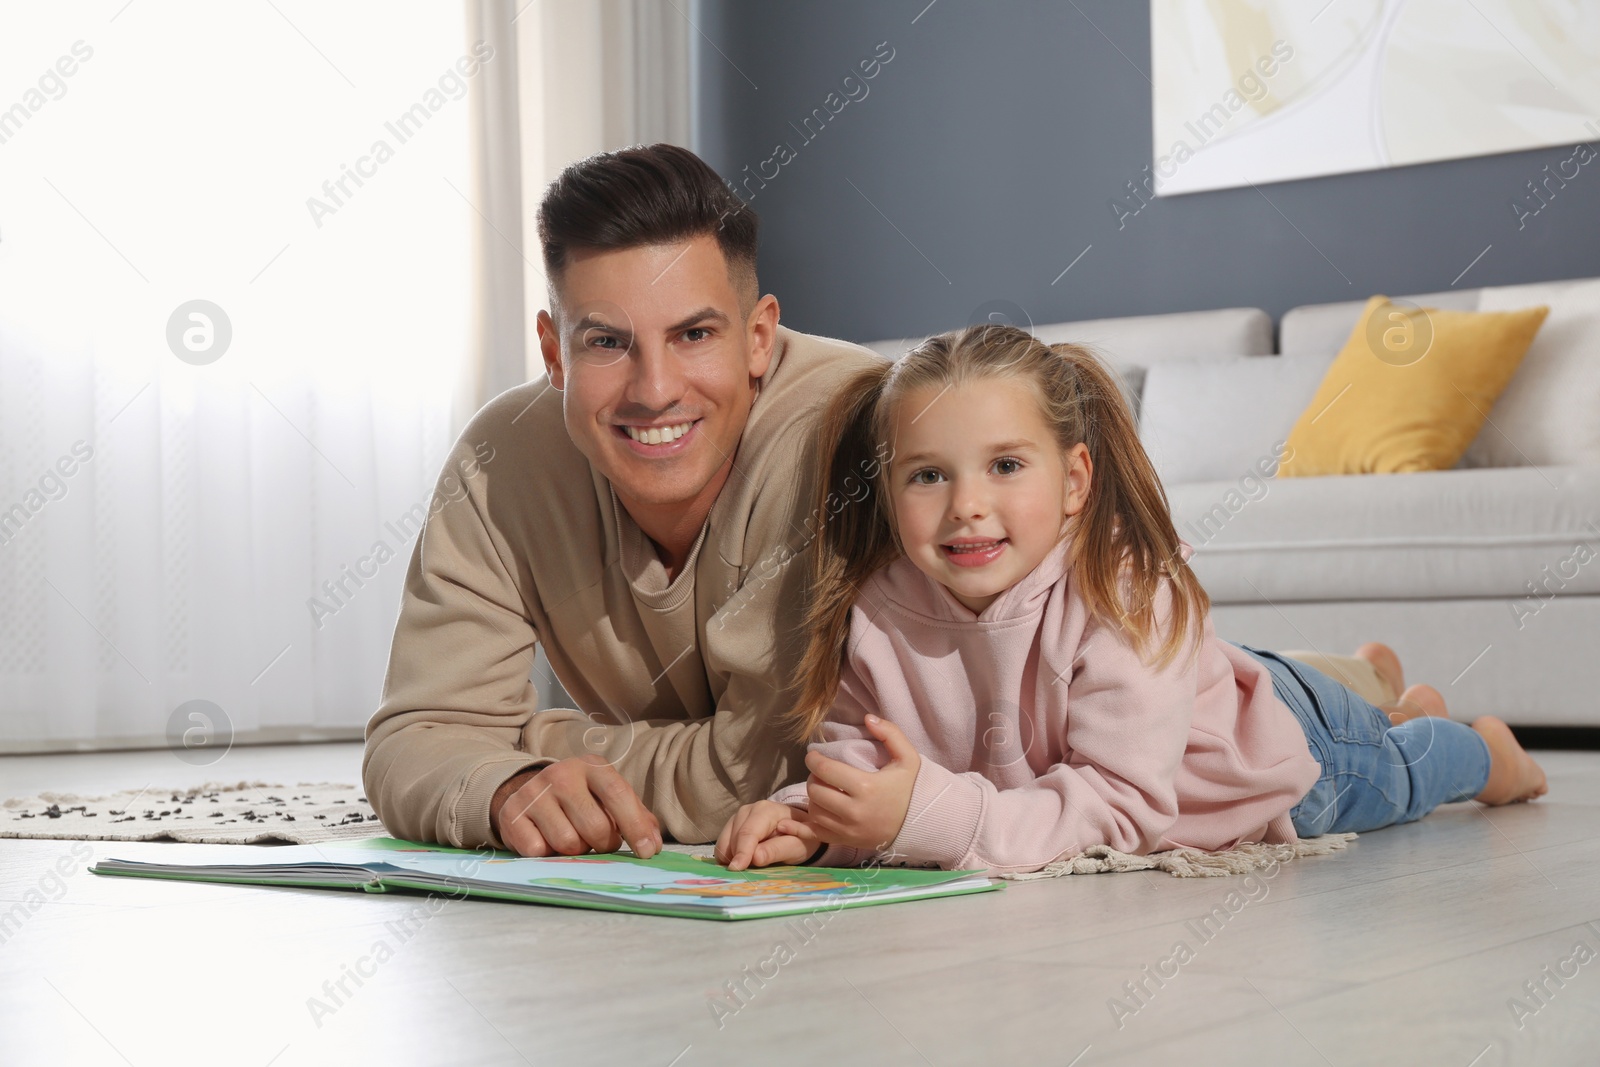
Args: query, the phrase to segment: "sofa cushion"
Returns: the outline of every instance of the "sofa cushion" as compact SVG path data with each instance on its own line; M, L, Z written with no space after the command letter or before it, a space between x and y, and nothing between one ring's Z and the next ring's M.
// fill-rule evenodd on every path
M1114 366L1149 366L1158 361L1244 355L1269 354L1274 351L1272 320L1265 311L1257 308L1226 309L1051 323L1034 326L1031 332L1048 344L1070 342L1086 345ZM898 358L926 336L865 342L865 346L891 358Z
M891 360L897 360L927 338L924 337L888 339L861 343L866 347Z
M1169 498L1178 535L1196 548L1192 563L1211 596L1219 602L1306 601L1504 596L1509 614L1534 591L1566 594L1600 593L1600 467L1531 468L1523 467L1288 479L1259 483L1242 479L1169 487Z
M1245 357L1155 363L1147 372L1141 405L1140 436L1165 486L1232 479L1251 471L1268 478L1274 473L1295 419L1311 400L1331 361L1331 355L1320 357Z
M1214 310L1125 317L1039 325L1032 332L1047 343L1071 342L1084 345L1116 364L1152 365L1171 360L1188 360L1227 356L1271 354L1274 350L1272 320L1266 312L1257 308L1232 308Z
M1278 350L1283 352L1338 351L1345 342L1359 320L1367 302L1362 300L1299 306L1284 313L1279 326ZM1453 310L1478 310L1479 290L1471 289L1397 297L1396 300L1414 305Z
M1374 296L1289 436L1290 451L1279 469L1279 477L1404 472L1447 469L1458 463L1511 378L1548 312L1548 307L1489 313L1399 306L1382 296Z
M1145 368L1160 362L1272 353L1272 321L1265 311L1255 308L1224 309L1045 324L1033 327L1031 332L1046 344L1075 343L1088 347L1120 376L1124 393L1136 418L1140 417ZM864 342L865 346L891 359L897 359L926 338L913 337Z
M1464 462L1468 466L1571 465L1600 463L1600 278L1583 281L1487 288L1480 292L1480 311L1499 311L1545 304L1552 309L1516 373L1488 415L1488 421L1468 449Z

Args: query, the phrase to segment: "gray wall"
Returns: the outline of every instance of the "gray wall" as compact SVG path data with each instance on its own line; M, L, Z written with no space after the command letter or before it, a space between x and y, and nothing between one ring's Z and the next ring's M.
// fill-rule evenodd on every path
M696 147L729 181L741 182L786 142L796 153L750 200L763 219L762 282L780 300L786 325L857 341L920 334L965 324L987 307L1013 305L1035 322L1237 306L1261 306L1276 315L1297 304L1446 289L1486 246L1493 246L1458 283L1462 287L1600 275L1600 162L1591 163L1521 229L1509 204L1544 167L1571 156L1572 146L1155 200L1120 226L1109 204L1151 161L1149 6L1144 0L894 0L702 0L696 7ZM886 40L894 58L808 143L794 127ZM1059 273L1089 245L1092 249L1063 277Z

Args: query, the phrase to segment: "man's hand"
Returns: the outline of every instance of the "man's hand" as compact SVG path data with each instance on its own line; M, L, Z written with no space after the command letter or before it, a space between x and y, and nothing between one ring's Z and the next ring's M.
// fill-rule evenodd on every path
M733 871L778 864L803 864L816 855L823 844L808 821L804 810L765 800L742 806L723 828L716 844L715 859Z
M807 782L809 804L808 819L824 841L879 852L895 840L904 824L920 764L920 756L898 727L870 713L865 720L866 730L885 745L891 758L879 771L865 771L811 750L804 760L811 774Z
M605 853L617 851L624 839L637 855L647 859L661 849L661 833L658 821L614 767L596 755L566 758L550 765L520 773L502 785L491 801L491 825L507 848L523 856L577 855L592 851Z

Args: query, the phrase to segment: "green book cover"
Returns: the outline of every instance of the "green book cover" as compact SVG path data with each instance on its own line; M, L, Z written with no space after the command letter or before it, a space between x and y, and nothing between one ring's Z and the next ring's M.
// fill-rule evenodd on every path
M373 892L402 889L533 903L725 920L786 915L1000 889L1003 884L978 872L879 867L852 869L783 866L733 872L711 860L668 850L646 860L628 852L570 857L529 858L505 851L456 849L383 837L328 844L266 847L255 845L184 845L184 862L148 862L108 858L90 867L95 874L325 888L358 888Z

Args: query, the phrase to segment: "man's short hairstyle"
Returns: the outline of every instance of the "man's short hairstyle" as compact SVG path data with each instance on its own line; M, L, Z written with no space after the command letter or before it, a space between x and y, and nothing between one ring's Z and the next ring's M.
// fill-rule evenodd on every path
M548 186L537 216L537 227L554 306L555 290L572 249L617 250L682 241L704 235L715 236L745 313L753 306L759 294L756 276L758 217L695 152L665 142L593 155L570 165Z

